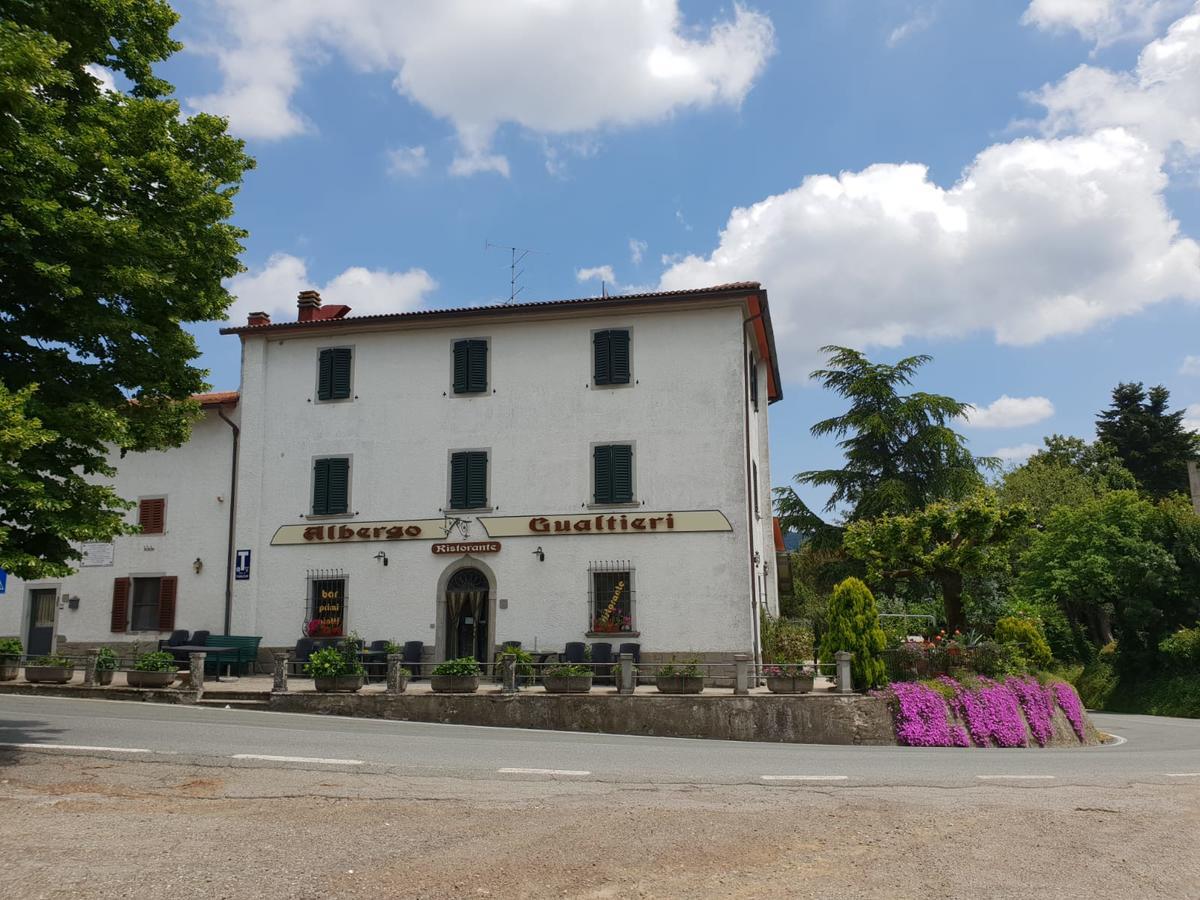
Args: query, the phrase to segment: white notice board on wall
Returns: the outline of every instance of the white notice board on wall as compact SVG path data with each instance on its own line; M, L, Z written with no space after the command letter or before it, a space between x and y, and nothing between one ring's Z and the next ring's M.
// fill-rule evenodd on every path
M80 567L112 566L114 561L114 544L110 542L94 542L90 543L82 543L81 548L82 558L80 562Z

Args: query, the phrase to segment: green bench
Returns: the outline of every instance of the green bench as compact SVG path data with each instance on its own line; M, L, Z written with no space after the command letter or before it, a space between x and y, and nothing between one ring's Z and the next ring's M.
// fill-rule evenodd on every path
M238 652L235 675L253 674L258 655L259 644L262 640L261 636L237 635L225 635L211 634L208 639L208 643L215 647L225 647L236 648ZM224 665L225 661L211 658L206 661L206 673L211 672L219 675L219 666Z

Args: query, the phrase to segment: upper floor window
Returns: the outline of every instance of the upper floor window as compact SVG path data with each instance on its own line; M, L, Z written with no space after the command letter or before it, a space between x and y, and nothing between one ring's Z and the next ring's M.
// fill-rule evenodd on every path
M342 400L351 398L353 348L325 348L319 352L318 379L317 397L319 401Z
M453 342L453 390L455 394L476 393L486 392L488 388L488 342L484 339L464 339Z
M486 508L488 504L488 451L460 451L452 453L450 471L450 493L449 506L453 509L469 509Z
M758 366L757 361L752 352L748 356L748 371L749 397L754 409L757 411L759 407L758 400L759 389Z
M593 503L600 504L630 503L634 500L633 477L633 446L629 444L613 444L609 445L596 445L593 449Z
M349 475L350 461L349 457L326 457L313 460L312 515L345 515L349 508Z
M628 384L630 380L630 331L626 329L599 330L593 333L594 385L615 385Z
M138 523L143 534L163 534L165 530L165 498L144 498L139 500L138 507Z

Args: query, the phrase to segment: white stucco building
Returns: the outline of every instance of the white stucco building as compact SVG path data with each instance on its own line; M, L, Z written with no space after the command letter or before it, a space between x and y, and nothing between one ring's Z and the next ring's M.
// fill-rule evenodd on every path
M205 416L186 447L164 453L131 455L119 463L118 490L129 499L166 497L164 533L117 539L111 565L86 567L58 584L8 586L22 597L19 622L12 595L3 606L0 633L28 635L38 590L55 590L55 634L73 644L158 638L166 626L262 636L262 648L292 647L301 636L356 632L366 640L422 641L431 660L471 654L485 660L504 641L520 641L526 649L560 650L573 641L639 644L643 659L696 655L713 662L756 650L759 611L778 612L768 450L767 406L782 397L765 290L754 282L705 289L355 317L345 306L323 306L316 292L301 293L296 320L281 323L253 313L247 325L223 329L243 342L240 392L208 396ZM173 617L147 612L151 578L175 596ZM78 610L62 600L78 595Z

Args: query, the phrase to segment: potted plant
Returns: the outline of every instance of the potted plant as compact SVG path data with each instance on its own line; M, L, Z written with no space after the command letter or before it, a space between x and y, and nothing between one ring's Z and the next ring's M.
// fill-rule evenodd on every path
M815 674L814 666L794 663L778 663L768 665L764 668L768 689L773 693L784 694L807 693L813 690Z
M656 675L656 686L660 692L672 694L700 694L703 689L704 679L697 659L689 659L678 665L673 662L660 668Z
M448 660L438 665L433 669L430 679L432 690L439 693L472 693L478 690L482 673L479 663L473 657L461 657L456 659Z
M74 674L74 663L67 658L55 655L49 655L27 662L25 669L25 680L32 683L52 683L63 684L69 682Z
M23 645L18 637L0 638L0 681L8 681L15 680L18 676L20 664L20 658L23 652Z
M544 674L543 685L547 693L588 693L592 687L593 673L589 666L577 664L562 664L548 668Z
M165 651L155 651L140 655L131 670L126 673L126 679L129 686L141 688L164 688L170 685L176 676L178 665L173 655Z
M515 646L505 645L496 655L493 670L496 681L502 681L502 668L501 663L503 656L508 655L515 657L515 669L517 684L529 684L533 681L534 669L534 659L531 652Z
M96 685L108 685L112 682L118 663L117 657L112 649L107 647L103 647L99 649L96 661Z
M305 666L305 672L314 678L315 686L318 692L356 692L363 686L365 671L358 653L358 643L348 640L340 642L337 646L318 649L311 654Z

